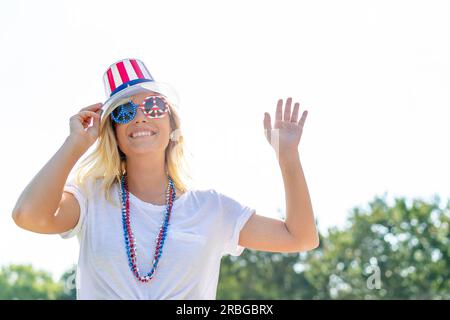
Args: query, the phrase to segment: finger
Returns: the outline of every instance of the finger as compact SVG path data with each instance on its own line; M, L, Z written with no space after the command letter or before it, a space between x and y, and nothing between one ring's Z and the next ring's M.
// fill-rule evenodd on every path
M291 107L292 99L290 96L287 100L285 109L284 114L284 121L290 121L291 117Z
M301 119L300 117L299 123L298 123L301 128L303 128L304 124L308 114L308 112L306 109L302 114Z
M94 112L100 109L103 105L102 103L97 103L92 105L91 105L87 107L80 109L80 113L82 111L94 111Z
M99 121L100 117L100 116L98 113L90 111L81 111L74 117L82 124L84 128L86 128L91 125L92 122L96 120Z
M100 118L100 114L98 112L88 111L80 111L78 114L79 117L83 120L87 120L89 118Z
M95 117L93 122L93 126L98 127L100 122L101 116L101 114L104 112L102 111L104 110L100 109L96 112L98 115L98 117Z
M297 122L298 115L299 111L299 103L295 103L294 108L291 119L290 121L293 122Z
M271 129L271 118L269 113L265 112L264 117L264 129L269 130Z
M270 141L270 137L271 127L271 118L269 113L265 112L264 117L264 129L266 138Z
M277 104L276 113L276 121L281 121L282 117L282 108L283 100L281 99L279 99Z
M94 118L92 125L90 130L97 134L98 134L99 130L98 132L100 125L100 117L96 118ZM103 110L98 110L99 115L101 115L101 114Z

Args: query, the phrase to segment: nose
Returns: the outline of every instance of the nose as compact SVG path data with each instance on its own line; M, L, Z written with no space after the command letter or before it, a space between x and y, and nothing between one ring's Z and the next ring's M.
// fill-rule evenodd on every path
M145 115L143 110L139 108L136 112L136 114L134 119L135 123L144 122L148 122L149 120L149 118Z

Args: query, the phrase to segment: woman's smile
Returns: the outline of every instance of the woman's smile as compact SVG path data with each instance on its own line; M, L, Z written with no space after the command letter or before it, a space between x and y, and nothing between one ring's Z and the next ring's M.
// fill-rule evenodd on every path
M139 132L131 134L130 137L132 139L146 138L155 136L158 134L156 133L146 131L148 132Z

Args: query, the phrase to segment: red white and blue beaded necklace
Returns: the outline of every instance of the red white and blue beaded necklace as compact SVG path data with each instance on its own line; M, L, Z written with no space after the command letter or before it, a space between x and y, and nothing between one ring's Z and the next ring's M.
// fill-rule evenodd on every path
M131 270L137 279L141 282L149 282L153 277L161 257L165 239L173 205L176 195L172 178L168 175L168 181L169 181L166 194L166 208L164 220L161 227L156 240L156 246L153 258L152 270L143 276L140 274L139 269L136 264L137 251L135 238L131 228L130 218L129 194L126 174L124 174L121 179L122 213L122 218L125 242L129 265Z

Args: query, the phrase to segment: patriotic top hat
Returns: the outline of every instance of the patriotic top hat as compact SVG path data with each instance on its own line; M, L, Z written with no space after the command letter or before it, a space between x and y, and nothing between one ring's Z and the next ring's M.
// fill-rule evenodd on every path
M109 115L117 105L116 103L137 93L148 91L152 91L160 94L166 97L171 106L179 109L179 97L175 89L169 84L161 82L156 82L144 64L141 60L128 58L116 62L109 66L103 77L105 91L107 99L103 105L102 126L108 115Z

